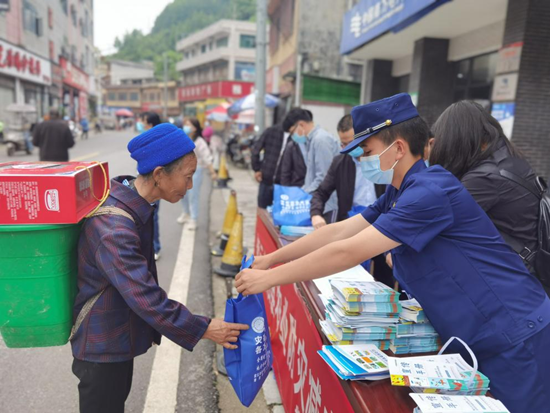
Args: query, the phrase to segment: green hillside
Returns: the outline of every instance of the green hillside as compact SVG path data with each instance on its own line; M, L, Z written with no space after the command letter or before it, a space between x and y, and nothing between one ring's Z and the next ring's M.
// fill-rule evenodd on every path
M153 28L149 34L144 34L139 29L126 34L122 39L116 38L114 45L118 52L108 57L137 62L147 60L155 62L155 74L161 80L163 71L162 56L164 52L168 52L170 78L176 80L178 76L174 64L182 58L175 50L176 41L206 27L211 24L221 19L254 20L256 11L256 0L173 0L157 17Z

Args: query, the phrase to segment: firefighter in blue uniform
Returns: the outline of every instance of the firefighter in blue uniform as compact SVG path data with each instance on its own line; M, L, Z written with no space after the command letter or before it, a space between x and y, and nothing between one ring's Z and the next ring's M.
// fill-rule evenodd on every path
M387 192L361 215L322 228L271 254L257 258L252 269L242 271L236 278L236 289L245 294L258 293L275 286L322 277L344 270L386 251L391 251L397 278L403 288L420 302L430 320L444 341L455 335L465 341L477 357L481 371L490 378L491 393L503 402L512 413L550 412L550 380L545 376L550 369L550 303L539 281L526 270L520 258L503 240L489 218L455 177L440 166L426 167L421 157L430 130L419 116L408 94L401 94L354 108L352 114L356 139L341 152L347 153L360 146L365 151L361 164L363 175L377 184L388 184ZM470 357L455 343L450 349Z

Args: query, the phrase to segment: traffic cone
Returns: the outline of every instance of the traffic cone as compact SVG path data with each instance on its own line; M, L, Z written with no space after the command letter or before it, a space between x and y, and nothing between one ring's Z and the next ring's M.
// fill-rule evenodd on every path
M225 155L222 155L220 161L217 185L218 188L225 188L227 187L227 183L229 180L229 176L226 164L226 159Z
M214 269L214 272L219 275L226 277L234 277L239 273L243 254L243 216L241 213L237 213L233 227L226 247L222 259L221 266Z
M229 199L225 214L224 222L222 228L219 247L215 247L211 250L211 254L215 256L221 256L223 255L232 230L233 226L238 210L237 206L236 193L234 190L231 190Z

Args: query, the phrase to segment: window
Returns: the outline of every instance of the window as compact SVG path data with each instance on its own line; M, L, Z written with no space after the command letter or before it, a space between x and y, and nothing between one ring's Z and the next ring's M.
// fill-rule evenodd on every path
M50 60L55 62L55 48L54 43L51 39L49 42L49 54Z
M139 93L137 92L131 92L130 95L130 101L138 101L139 99Z
M108 100L113 101L117 100L116 99L116 93L114 92L109 92L108 95Z
M42 36L43 32L42 22L42 18L40 18L37 12L35 7L27 1L24 1L23 8L23 25L26 30L33 33L38 36Z
M184 57L185 55L185 60L189 59L189 52L185 52Z
M60 0L61 7L66 16L67 14L68 16L68 0Z
M48 27L51 29L53 29L53 11L50 6L49 8L48 6Z
M75 45L71 45L71 55L70 57L71 63L78 66L77 53L77 49Z
M149 92L149 101L155 101L155 97L156 97L155 93L151 92L150 94Z
M454 66L454 101L465 100L463 99L474 100L483 105L490 105L492 87L496 69L497 53L495 52L455 62Z
M87 10L85 10L84 18L85 19L81 20L81 33L83 37L88 37L89 18L89 14Z
M240 35L240 47L243 48L255 48L256 46L256 40L255 36L251 35Z
M202 45L201 46L201 52L202 54L206 53L207 48L206 44Z
M77 13L76 8L73 3L70 7L71 15L72 22L74 27L77 27Z
M209 44L209 50L213 50L213 41L210 41Z
M118 100L121 101L127 101L127 93L125 92L119 92L118 95Z
M169 92L169 100L172 101L176 100L176 90L174 89L170 89Z
M228 37L223 37L225 38L218 39L216 42L216 48L228 47Z

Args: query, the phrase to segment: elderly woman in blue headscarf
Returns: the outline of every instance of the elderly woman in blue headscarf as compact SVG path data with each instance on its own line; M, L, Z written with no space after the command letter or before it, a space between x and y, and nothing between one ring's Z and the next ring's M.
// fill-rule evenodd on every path
M192 187L192 177L197 167L194 143L182 130L170 124L161 124L135 137L128 145L128 151L138 164L138 177L122 176L112 179L110 195L102 207L84 223L79 243L78 272L78 292L74 309L75 323L71 337L73 357L73 372L79 379L80 412L120 413L124 411L124 404L131 388L134 358L146 352L154 344L160 344L161 334L191 352L200 339L208 339L233 350L240 331L247 329L246 325L230 323L193 314L182 304L169 299L165 291L159 286L153 246L153 221L154 203L161 199L173 203L179 202Z

